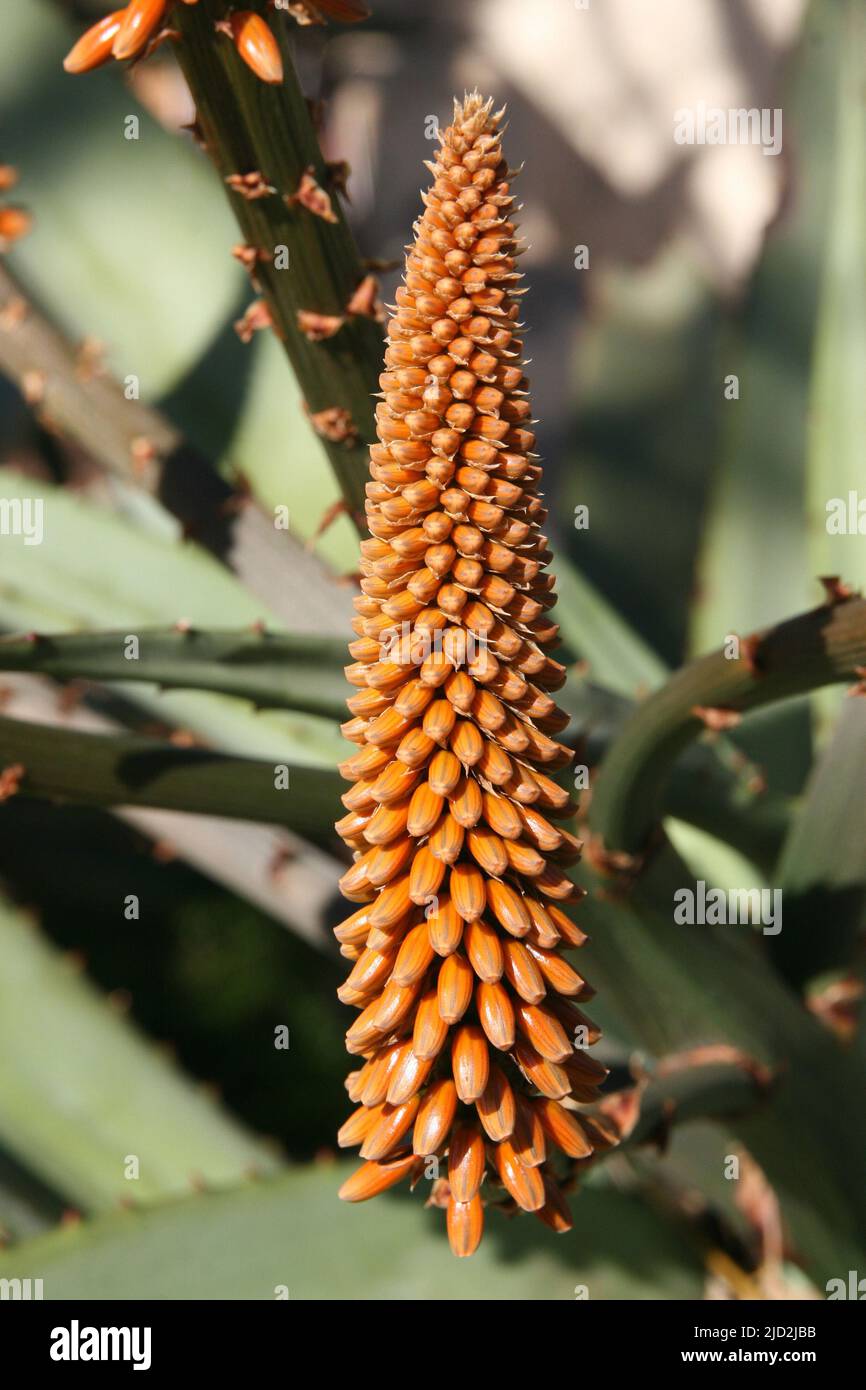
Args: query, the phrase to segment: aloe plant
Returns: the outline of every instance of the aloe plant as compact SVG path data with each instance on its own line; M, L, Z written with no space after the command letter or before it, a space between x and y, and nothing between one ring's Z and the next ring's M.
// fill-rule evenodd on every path
M863 1041L826 992L836 981L856 990L864 900L861 701L848 701L798 803L787 786L762 788L755 761L785 731L786 702L835 685L857 692L866 670L866 603L841 579L826 579L824 602L792 617L813 580L802 570L769 626L726 634L730 496L721 486L702 564L713 583L696 600L692 630L714 651L673 672L572 564L558 557L559 616L569 678L559 699L575 723L563 737L592 778L579 812L584 858L574 869L574 918L592 933L579 958L597 987L611 1073L585 1117L599 1140L584 1190L569 1199L577 1238L604 1262L607 1221L632 1219L637 1200L607 1185L607 1164L628 1173L629 1156L673 1126L709 1120L750 1152L779 1197L792 1252L818 1287L864 1259L866 1128L851 1101L866 1083ZM104 474L122 478L125 518L4 473L4 496L40 495L59 528L45 550L0 555L0 668L25 694L33 680L60 682L111 709L110 733L0 714L0 786L11 807L29 797L68 806L158 808L286 827L335 855L348 593L328 570L272 528L265 503L226 483L213 463L150 406L125 412L122 389L106 372L88 379L63 331L33 307L20 337L0 334L0 368L30 389L35 410ZM377 288L356 249L340 202L339 171L324 160L295 72L284 16L255 3L253 41L220 0L171 6L178 60L197 104L196 135L214 164L244 238L240 256L265 304L243 316L243 334L273 332L284 350L350 516L360 521L383 347ZM449 1281L439 1242L405 1202L386 1203L383 1229L363 1211L335 1213L338 1181L328 1167L248 1187L248 1168L276 1166L259 1144L151 1064L139 1039L117 1041L113 1074L81 1092L93 1111L137 1084L172 1101L143 1194L154 1212L101 1216L121 1189L113 1165L141 1117L114 1110L116 1134L76 1134L70 1167L61 1165L69 1118L50 1097L57 1066L44 1053L30 1060L19 1036L11 1061L32 1068L46 1098L46 1123L28 1122L16 1080L0 1076L0 1144L24 1170L96 1219L65 1242L48 1234L0 1259L0 1273L12 1278L37 1258L63 1291L107 1295L110 1272L129 1250L151 1252L135 1293L187 1292L161 1282L149 1262L191 1237L258 1249L249 1294L301 1280L309 1297L325 1286L334 1256L322 1247L322 1268L283 1270L269 1236L285 1216L301 1242L308 1214L349 1241L375 1233L378 1269L405 1259L409 1288L423 1261ZM851 189L862 180L862 144L841 103L839 164L818 320L809 503L850 484L858 408L845 365L862 350L862 325L852 324L841 288L863 268L863 216ZM785 929L777 936L726 926L680 924L673 906L701 875L673 846L683 822L702 833L706 862L721 876L726 851L785 899ZM99 1003L30 944L20 920L8 913L9 959L20 961L21 992L48 988L60 1011L76 1010L94 1051L106 1026ZM514 1296L496 1253L525 1247L495 1223L475 1275L459 1273L458 1296ZM678 1297L696 1289L701 1248L686 1224L659 1237L656 1218L643 1211L623 1260L659 1238L676 1248L684 1273ZM819 5L813 22L831 34L847 88L859 71L853 6L831 16ZM162 1206L215 1144L222 1158L205 1177L238 1192ZM6 315L30 297L22 273L0 285ZM748 416L730 476L739 487L752 458ZM225 1270L199 1269L201 1296L220 1296L228 1285ZM560 1288L556 1257L533 1253L545 1290ZM557 1176L572 1186L590 1165L573 1157ZM774 276L772 240L755 290L758 300ZM180 517L187 539L168 539L160 523ZM75 1059L66 1058L65 1092L76 1086ZM165 726L158 738L142 729L156 714ZM146 495L148 523L129 520ZM376 1290L387 1297L395 1285L382 1274ZM636 1277L624 1296L646 1296Z

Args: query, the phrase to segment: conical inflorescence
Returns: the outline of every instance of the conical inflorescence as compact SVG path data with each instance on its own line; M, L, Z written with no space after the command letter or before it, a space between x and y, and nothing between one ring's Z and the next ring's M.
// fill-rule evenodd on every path
M557 638L543 503L520 336L518 250L508 169L501 152L500 117L475 94L459 104L430 169L433 176L389 325L366 507L371 538L361 544L361 586L347 678L357 689L343 733L358 749L340 770L352 783L337 830L356 856L340 887L359 908L335 930L345 956L354 962L339 998L361 1011L347 1033L347 1049L362 1061L346 1082L355 1109L338 1136L367 1160L340 1189L347 1201L369 1198L406 1176L435 1178L432 1200L447 1207L448 1236L457 1255L471 1255L481 1237L485 1202L534 1212L558 1231L570 1222L558 1176L610 1141L574 1104L593 1101L607 1072L583 1049L600 1035L579 1006L593 993L560 952L586 939L561 907L579 895L565 870L579 855L580 843L565 826L576 805L550 775L572 759L556 736L569 721L548 693L563 684L565 669L547 653Z

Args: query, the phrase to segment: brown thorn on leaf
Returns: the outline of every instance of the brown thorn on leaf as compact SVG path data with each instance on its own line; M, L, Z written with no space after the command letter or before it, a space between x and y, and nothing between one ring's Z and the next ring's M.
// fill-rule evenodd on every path
M703 1066L726 1065L737 1067L750 1076L759 1090L768 1091L775 1081L775 1073L762 1062L732 1045L724 1043L701 1045L678 1053L670 1054L660 1059L655 1070L656 1077L665 1077L681 1071Z
M267 876L272 880L277 879L284 870L297 859L297 852L288 846L281 845L275 850L266 867Z
M156 446L145 436L136 436L130 443L130 452L132 460L134 473L139 475L145 471L148 465L152 463L157 457Z
M757 634L753 634L740 639L740 658L745 664L750 674L754 677L758 677L763 674L760 661L761 638Z
M848 697L866 696L866 667L860 666L854 668L854 672L858 679L858 683L851 687L845 692Z
M174 862L178 857L178 853L176 847L170 842L166 840L156 840L152 842L151 851L151 856L155 862L162 864L168 864Z
M805 1000L807 1008L834 1034L838 1041L844 1044L850 1044L857 1034L864 994L864 981L853 974L830 981L819 988L808 992Z
M84 699L86 691L86 685L79 681L71 681L57 689L56 706L59 713L64 716L69 716L78 710Z
M317 342L334 336L343 326L346 320L343 315L326 315L310 310L298 310L297 315L297 326L310 341Z
M849 600L855 595L852 587L841 580L839 576L819 576L819 580L825 591L825 603L831 607Z
M310 412L305 402L304 411L318 435L332 443L344 443L348 447L355 443L359 437L357 428L348 409L337 406L333 406L317 412Z
M614 878L619 880L623 887L630 886L640 874L645 866L646 855L631 854L624 851L611 851L606 848L600 835L590 835L585 842L584 859L595 872L606 878Z
M42 405L44 401L47 378L43 371L36 369L31 369L24 372L20 380L20 390L26 404L32 409L36 409Z
M0 314L0 329L9 332L14 331L19 325L25 321L29 313L29 306L26 300L21 296L13 296L6 304Z
M315 530L306 543L306 549L312 552L317 541L342 514L349 515L349 508L345 498L340 498L333 503L325 510Z
M18 763L7 766L0 771L0 802L4 802L10 799L19 792L22 780L25 774L25 768L23 764Z
M283 199L287 207L300 206L327 222L335 223L339 220L333 208L330 196L315 179L313 166L309 166L304 172L297 189L294 194L284 194Z
M371 273L363 278L354 291L346 306L346 313L370 318L377 322L384 322L386 317L385 309L378 296L379 292L379 283L376 277Z
M93 336L86 336L78 346L75 359L75 373L78 380L86 383L105 374L104 358L105 346L101 340Z
M249 344L257 331L276 328L269 307L264 299L258 299L249 305L240 319L234 322L234 329L243 344Z
M636 1085L606 1097L599 1104L598 1111L606 1116L616 1127L621 1142L632 1134L640 1116L642 1095L649 1083L647 1079L642 1079Z
M704 723L707 729L713 732L722 732L736 727L742 721L742 714L738 711L717 707L709 707L696 705L691 708L690 714Z
M200 738L192 731L188 729L179 728L172 731L168 741L174 746L180 748L184 748L207 747L206 741Z
M226 176L225 181L230 188L248 201L253 201L260 198L274 195L277 191L275 187L267 183L260 171L254 171L246 174L233 174Z
M196 115L192 121L181 126L180 129L188 132L199 149L206 151L209 147L201 126Z

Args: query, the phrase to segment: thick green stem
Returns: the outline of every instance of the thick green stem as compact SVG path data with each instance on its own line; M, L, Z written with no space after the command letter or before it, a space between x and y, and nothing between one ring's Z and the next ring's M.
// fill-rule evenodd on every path
M365 272L336 195L335 184L321 152L308 107L293 68L284 16L268 11L268 21L280 44L285 76L280 86L264 84L240 59L230 38L215 28L215 20L226 18L224 0L202 0L194 6L176 5L172 19L183 36L176 51L196 104L199 134L224 181L238 175L261 176L260 186L274 191L251 198L225 184L246 245L262 255L253 268L276 331L284 345L312 416L333 408L347 412L353 433L344 441L322 439L343 494L357 522L362 517L367 469L367 445L374 440L372 395L377 389L383 354L382 328L363 314L346 315L348 305ZM307 171L330 197L332 221L293 200ZM304 311L346 320L333 335L314 342L299 325L298 315ZM286 248L289 265L284 264L278 248Z
M735 715L836 682L857 679L858 668L866 667L866 600L852 598L830 603L766 631L741 640L737 657L728 657L724 649L686 666L637 708L611 746L594 789L590 817L591 825L608 850L636 853L643 849L654 826L667 779L679 752L708 728L705 719L695 710L715 710Z
M6 770L6 795L17 789L18 794L99 807L149 807L225 816L285 826L315 840L330 835L341 785L336 771L236 757L197 747L183 747L136 735L95 735L0 717L0 769Z

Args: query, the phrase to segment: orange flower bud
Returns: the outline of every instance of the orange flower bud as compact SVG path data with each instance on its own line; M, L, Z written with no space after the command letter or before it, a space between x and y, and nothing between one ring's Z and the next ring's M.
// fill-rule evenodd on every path
M279 85L283 79L283 64L276 38L261 15L251 11L236 11L230 17L230 24L236 49L242 59L264 83Z
M7 206L0 209L0 244L9 244L22 238L30 231L32 224L31 214L23 208L15 206Z
M143 50L161 22L167 6L166 0L131 0L122 14L119 27L112 44L112 55L119 60L134 58Z
M112 47L119 30L126 9L121 8L104 17L86 31L73 46L63 61L64 70L74 75L96 69L112 58Z

